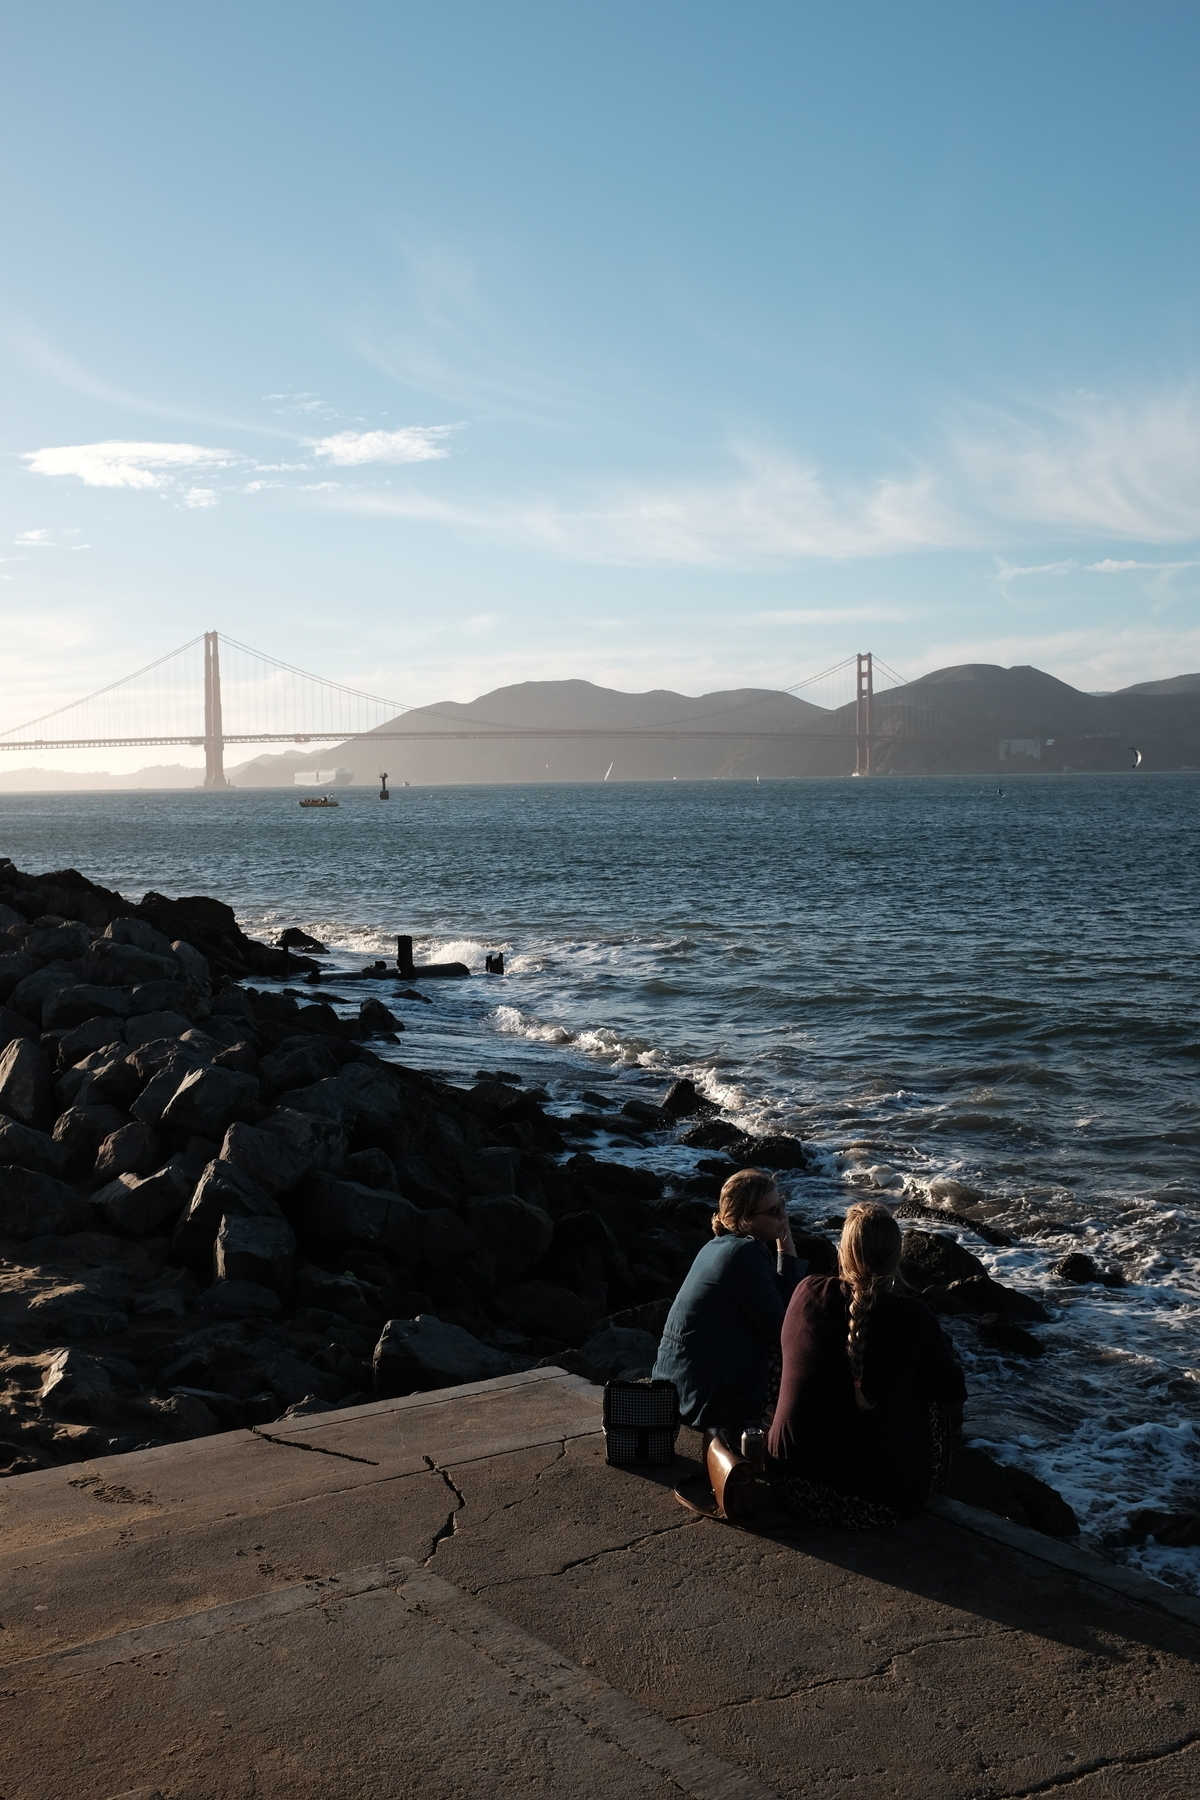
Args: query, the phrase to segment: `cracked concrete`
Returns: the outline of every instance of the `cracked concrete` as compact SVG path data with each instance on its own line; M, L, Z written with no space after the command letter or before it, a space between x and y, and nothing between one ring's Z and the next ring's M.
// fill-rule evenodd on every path
M670 1490L683 1471L621 1471L604 1466L597 1391L574 1379L534 1370L525 1376L295 1421L279 1445L248 1431L104 1462L104 1483L79 1467L0 1482L0 1688L20 1778L0 1780L4 1800L101 1799L152 1783L170 1800L383 1800L420 1791L422 1798L706 1795L871 1800L1180 1800L1200 1790L1200 1628L1133 1592L1112 1592L1025 1536L993 1537L985 1520L926 1514L887 1533L784 1533L766 1516L748 1533L684 1513ZM398 1613L386 1590L345 1574L411 1559ZM160 1654L114 1657L114 1633L162 1632ZM28 1680L54 1660L80 1669L70 1690ZM197 1638L213 1607L245 1621Z

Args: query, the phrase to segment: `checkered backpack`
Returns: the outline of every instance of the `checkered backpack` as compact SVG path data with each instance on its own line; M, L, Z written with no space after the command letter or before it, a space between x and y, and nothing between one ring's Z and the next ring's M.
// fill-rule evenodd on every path
M675 1460L675 1446L680 1428L678 1393L673 1382L662 1378L645 1381L615 1379L608 1382L604 1391L603 1414L607 1463L616 1466L670 1466Z

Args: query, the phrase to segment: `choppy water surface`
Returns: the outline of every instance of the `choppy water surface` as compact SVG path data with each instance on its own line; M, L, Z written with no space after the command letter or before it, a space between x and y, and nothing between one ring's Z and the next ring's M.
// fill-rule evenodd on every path
M1200 778L1188 775L1028 778L997 787L972 779L399 790L387 806L368 793L343 791L338 811L301 812L292 792L2 797L0 847L26 869L72 866L121 891L210 892L230 901L249 930L263 934L297 922L337 947L343 967L412 931L420 958L462 958L480 973L487 950L505 950L508 975L428 987L435 1004L404 1003L403 1060L462 1079L482 1067L512 1069L573 1106L582 1087L657 1094L673 1073L691 1073L740 1123L797 1132L820 1148L823 1173L792 1183L796 1206L812 1221L840 1211L868 1168L889 1165L912 1198L944 1174L982 1189L1015 1247L991 1251L969 1232L958 1235L1003 1280L1038 1291L1055 1312L1036 1363L985 1352L970 1324L951 1321L972 1385L967 1425L978 1441L1054 1483L1072 1503L1092 1539L1121 1526L1130 1507L1200 1503L1200 1065L1196 899L1200 849ZM1200 1553L1147 1544L1121 1553L1129 1563L1200 1593ZM1071 1248L1123 1269L1127 1287L1071 1289L1049 1277L1050 1265ZM670 1146L652 1152L658 1167L692 1167L694 1153ZM616 1142L604 1154L644 1155Z

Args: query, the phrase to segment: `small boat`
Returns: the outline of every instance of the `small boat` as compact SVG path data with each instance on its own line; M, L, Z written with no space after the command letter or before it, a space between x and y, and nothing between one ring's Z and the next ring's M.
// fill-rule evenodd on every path
M341 804L331 795L327 794L319 797L304 797L298 802L301 808L336 808Z

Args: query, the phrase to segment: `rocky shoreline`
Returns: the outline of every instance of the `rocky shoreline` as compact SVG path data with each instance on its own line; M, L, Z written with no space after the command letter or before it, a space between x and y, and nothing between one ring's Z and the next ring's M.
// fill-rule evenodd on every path
M294 928L274 947L247 938L221 901L148 894L138 905L70 870L31 876L0 860L0 1473L13 1474L399 1394L555 1364L597 1380L648 1372L671 1298L710 1230L711 1203L733 1167L755 1165L801 1173L807 1152L794 1137L749 1138L684 1080L653 1104L583 1092L583 1109L560 1117L512 1075L483 1072L469 1090L407 1068L370 1045L398 1043L403 1024L374 993L347 1019L319 997L321 972ZM906 1202L905 1277L939 1312L969 1316L983 1340L1018 1358L1040 1356L1044 1347L1028 1327L1050 1317L1037 1299L998 1283L937 1221L990 1235L971 1215L971 1191L952 1185L936 1207ZM973 1449L957 1449L950 1493L1060 1538L1076 1534L1075 1516L1054 1489ZM648 1150L668 1130L703 1155L689 1177L598 1159L580 1147L615 1120ZM797 1239L813 1270L832 1270L838 1218L824 1218ZM312 999L253 984L300 977L313 983ZM378 961L357 972L362 980L401 979ZM1063 1270L1064 1279L1116 1279L1099 1270Z

